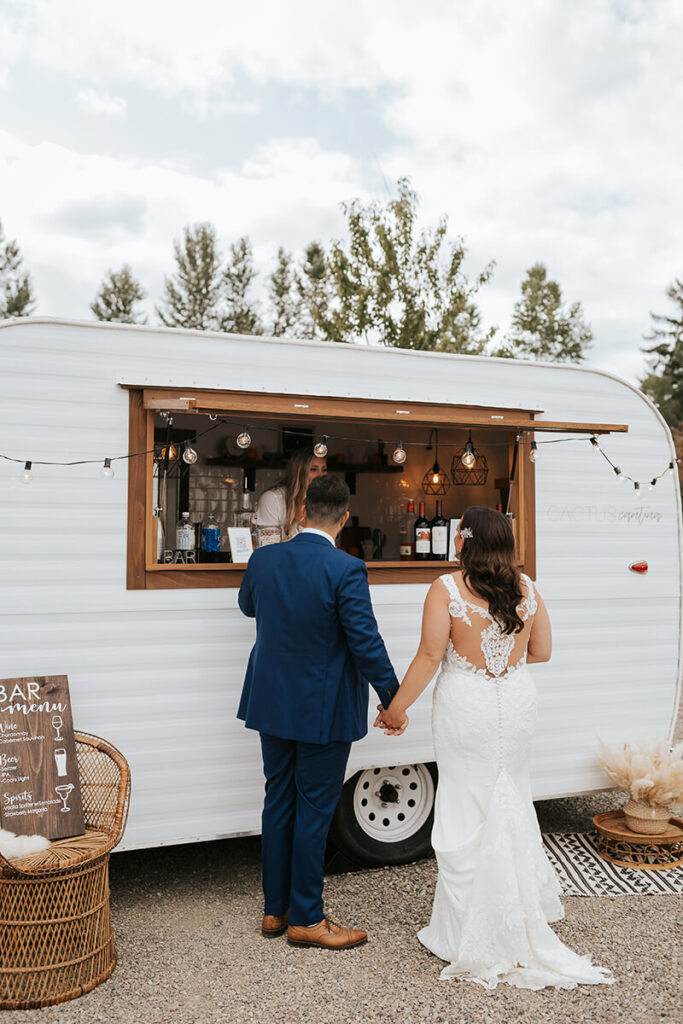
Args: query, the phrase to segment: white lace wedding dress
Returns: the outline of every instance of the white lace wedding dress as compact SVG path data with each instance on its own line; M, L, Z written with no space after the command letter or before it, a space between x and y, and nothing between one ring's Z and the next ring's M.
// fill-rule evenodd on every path
M526 625L521 634L505 635L484 606L466 600L452 575L440 577L451 597L449 609L458 652L449 640L433 697L433 735L439 774L432 839L438 863L438 876L430 924L419 932L419 941L448 965L441 971L441 979L464 978L492 989L501 981L522 988L573 988L578 984L612 983L609 973L565 947L547 923L563 918L559 883L545 853L531 797L528 762L536 715L536 690L526 663L526 647L537 604L531 579L523 575L527 595L518 610Z

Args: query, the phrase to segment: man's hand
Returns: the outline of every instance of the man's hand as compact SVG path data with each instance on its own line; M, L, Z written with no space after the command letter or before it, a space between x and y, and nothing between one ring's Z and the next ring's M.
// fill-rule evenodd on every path
M392 710L392 705L386 710L381 703L376 707L379 713L374 723L374 727L382 728L386 735L395 736L401 736L409 724L409 720L405 711L396 709Z

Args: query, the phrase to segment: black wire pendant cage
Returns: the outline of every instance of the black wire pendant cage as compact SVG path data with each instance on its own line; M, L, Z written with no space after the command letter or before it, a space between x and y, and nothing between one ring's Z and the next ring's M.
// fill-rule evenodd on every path
M471 431L470 431L468 440L464 446L456 451L452 458L450 471L453 484L460 485L469 485L480 486L486 483L489 470L486 456L473 445ZM467 461L471 461L471 465L467 466ZM463 457L467 457L464 463Z
M446 494L450 488L451 484L447 471L441 468L438 459L438 430L434 427L429 439L427 450L431 450L431 442L432 432L435 436L435 460L433 466L424 474L422 482L422 492L431 496L442 496Z

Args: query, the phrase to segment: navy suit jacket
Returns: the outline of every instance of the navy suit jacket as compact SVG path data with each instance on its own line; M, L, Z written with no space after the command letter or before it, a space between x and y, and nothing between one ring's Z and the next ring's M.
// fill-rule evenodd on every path
M249 560L239 594L239 606L245 615L256 618L257 640L251 652L237 717L245 721L247 727L281 738L324 744L330 741L352 742L367 734L369 681L386 707L399 686L377 626L370 599L366 566L362 561L335 548L324 536L302 532L290 541L257 549Z

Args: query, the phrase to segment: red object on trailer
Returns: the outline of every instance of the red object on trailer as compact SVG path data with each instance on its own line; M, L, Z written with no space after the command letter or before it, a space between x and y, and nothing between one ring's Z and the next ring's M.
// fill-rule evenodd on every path
M636 573L642 574L646 574L648 571L648 562L643 560L632 563L629 567L630 570Z

